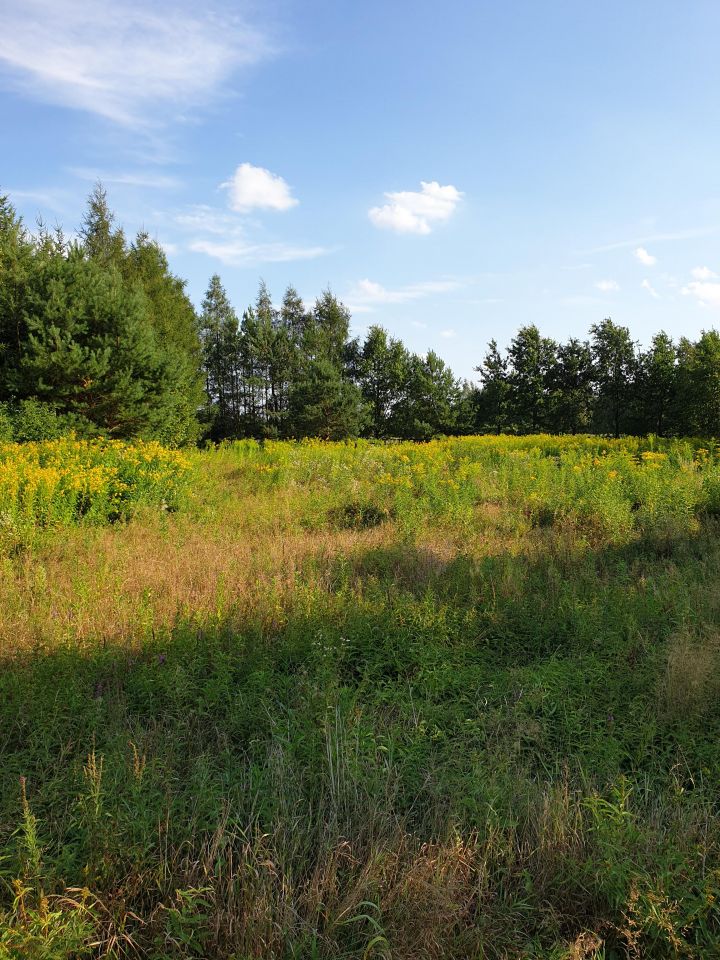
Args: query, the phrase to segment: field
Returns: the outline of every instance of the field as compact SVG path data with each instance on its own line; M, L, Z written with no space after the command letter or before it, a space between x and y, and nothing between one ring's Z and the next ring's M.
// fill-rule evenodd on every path
M715 446L702 442L536 436L447 439L424 444L244 442L182 456L155 446L66 441L0 449L0 957L52 960L85 956L301 960L458 958L706 958L720 955L720 464Z

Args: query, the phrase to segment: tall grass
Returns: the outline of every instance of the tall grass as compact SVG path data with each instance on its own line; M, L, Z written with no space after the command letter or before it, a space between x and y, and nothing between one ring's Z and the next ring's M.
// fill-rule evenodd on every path
M425 444L238 443L191 456L192 485L179 512L141 511L130 524L50 526L4 555L0 592L0 752L2 760L0 946L10 957L143 956L158 958L515 958L708 957L720 954L720 716L716 682L719 629L718 466L714 449L693 441L478 437Z
M0 443L0 523L5 530L33 526L57 526L81 522L100 523L127 517L141 505L159 505L169 509L175 506L188 469L187 460L177 451L167 450L155 442L126 443L104 440L81 441L70 438L26 444Z

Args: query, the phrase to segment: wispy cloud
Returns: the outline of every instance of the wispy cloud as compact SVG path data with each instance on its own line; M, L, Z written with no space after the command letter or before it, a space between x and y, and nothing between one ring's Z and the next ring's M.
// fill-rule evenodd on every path
M717 234L720 229L719 225L706 227L691 228L670 232L662 232L613 242L597 246L580 252L582 256L629 248L635 248L649 244L664 242L688 240Z
M182 181L175 177L144 171L115 172L85 167L70 167L69 172L79 179L92 182L99 181L106 185L121 185L159 190L166 189L176 189L182 186Z
M308 245L276 241L262 242L251 239L247 234L247 223L237 215L205 205L197 205L176 215L174 221L177 227L191 235L186 249L212 257L229 266L243 266L265 262L284 262L313 259L331 252L329 248L318 245Z
M606 279L595 282L595 287L602 292L606 293L619 291L620 287L616 280Z
M216 95L237 69L255 62L271 54L271 44L263 32L237 13L224 12L184 0L162 0L151 7L137 0L6 0L3 6L0 40L0 81L38 100L92 112L120 124L136 126L176 115Z
M328 248L320 247L298 246L282 242L260 243L252 243L238 236L234 238L222 241L203 239L194 240L188 245L191 251L208 255L229 266L247 266L259 263L298 261L317 258L329 252Z
M456 331L451 328L440 331L440 336L446 339L450 339L456 337Z
M657 258L651 254L643 247L639 247L635 249L634 254L635 258L641 263L646 266L653 266L657 263Z
M6 192L14 203L28 204L32 203L37 204L44 209L57 213L65 213L71 207L75 200L73 194L69 191L57 188L39 189L11 189Z
M284 179L264 168L254 166L247 162L239 165L230 180L220 186L228 190L230 207L237 212L246 213L256 209L266 209L278 211L285 211L297 205L299 201L292 195L290 188Z
M452 279L447 279L435 281L425 281L389 290L380 284L369 279L363 279L354 284L347 298L356 312L371 312L377 305L396 304L401 304L420 299L436 294L448 293L462 286L460 281Z
M378 228L389 229L399 233L407 233L423 235L429 234L435 224L448 220L454 212L463 195L457 188L451 185L442 186L436 181L429 182L421 181L421 191L385 192L385 198L391 202L369 209L368 215L372 223Z
M644 279L641 284L642 289L646 290L652 297L656 299L660 299L660 295L648 279Z
M200 232L222 235L239 228L238 219L231 214L205 204L196 204L175 216L175 223L183 228Z

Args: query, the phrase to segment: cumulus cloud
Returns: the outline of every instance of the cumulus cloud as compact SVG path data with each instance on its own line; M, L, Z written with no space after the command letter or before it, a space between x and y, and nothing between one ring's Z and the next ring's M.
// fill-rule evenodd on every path
M377 228L392 230L399 233L409 233L423 235L431 233L433 226L450 218L464 195L453 185L442 186L436 181L429 182L421 181L421 191L386 192L385 197L389 202L381 206L371 208L367 213L371 221Z
M254 166L247 162L239 165L230 180L222 184L221 187L228 190L230 207L237 212L246 213L256 209L266 209L278 211L285 211L297 205L299 201L292 196L290 188L282 177L264 168Z
M644 279L641 284L641 287L647 291L652 297L656 299L660 299L660 295L657 291L652 285L648 279Z
M600 280L595 283L595 287L599 290L603 292L614 292L619 291L620 288L618 283L615 280L607 279L605 280Z
M458 289L461 285L459 281L451 279L421 282L393 289L388 289L378 283L366 278L354 284L347 298L354 312L372 312L376 306L388 304L401 304L437 294L445 293Z
M649 253L644 247L637 247L634 252L636 259L645 266L652 266L656 264L657 258Z
M691 272L694 279L700 281L705 281L717 278L717 274L705 266L700 267L695 267Z
M693 295L701 306L716 308L720 308L720 282L700 281L693 281L686 285L682 291L685 295Z
M3 4L0 37L0 81L38 100L92 112L120 124L135 125L157 120L169 111L175 114L215 95L238 68L259 61L272 51L265 34L230 9L198 5L187 0L159 0L151 6L136 0L8 0Z

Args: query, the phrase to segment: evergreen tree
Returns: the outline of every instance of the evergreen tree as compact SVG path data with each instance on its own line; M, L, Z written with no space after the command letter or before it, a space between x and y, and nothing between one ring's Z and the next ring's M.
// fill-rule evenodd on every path
M681 341L679 350L680 362L678 373L678 397L682 399L680 427L682 433L707 437L720 437L720 333L714 330L703 331L698 341L692 344L685 340Z
M496 342L493 338L488 345L488 351L481 365L475 369L480 374L482 386L476 400L477 417L476 424L481 431L490 430L498 434L507 428L510 403L510 384L508 378L507 361L501 356Z
M302 343L309 318L303 302L294 286L289 285L284 294L280 312L282 324L288 332L293 343L297 345Z
M592 420L594 397L593 377L594 373L592 354L589 343L572 338L565 344L558 346L556 360L550 374L550 380L552 396L552 431L574 434L588 430Z
M112 265L121 268L125 257L126 247L124 234L121 229L113 229L114 215L109 207L106 192L101 183L97 182L88 199L87 208L79 233L82 247L88 257L104 265Z
M677 350L671 338L662 332L654 336L650 348L639 355L635 388L636 432L653 433L664 437L672 425L671 420L676 400L677 376Z
M600 432L610 432L617 438L626 428L629 422L630 410L636 367L635 345L627 328L615 325L609 318L591 328L595 380L597 388L597 398L595 412L595 425Z
M508 353L510 367L508 381L510 387L511 413L516 427L521 431L535 433L547 425L550 411L550 377L555 362L556 344L551 340L541 337L539 330L534 324L521 328L511 342Z
M202 363L205 375L207 395L210 407L205 416L210 425L209 434L214 440L236 435L244 408L240 393L238 362L240 345L239 340L238 321L219 276L215 273L211 278L202 305L200 320L200 337L202 352Z
M389 337L383 327L371 326L359 354L358 363L358 376L363 397L367 404L370 412L368 427L372 436L383 438L391 435L398 405L403 402L409 374L409 356L402 343Z
M23 344L27 337L27 329L25 303L28 287L34 267L34 252L32 243L7 196L0 195L0 402L14 399L15 391L18 387L17 378L18 363Z
M455 432L455 414L461 393L459 384L450 370L436 353L430 351L425 358L412 355L409 360L407 385L404 401L395 419L398 424L397 435L411 439L426 440L440 434L451 434Z
M35 397L47 403L59 413L75 415L98 426L104 432L121 438L136 435L156 436L158 426L173 407L171 373L168 369L165 355L148 320L148 303L141 289L128 290L118 270L84 259L80 250L72 250L68 257L54 256L33 274L24 306L28 336L22 344L16 378L17 398Z
M339 369L343 367L346 345L349 338L350 314L346 307L327 288L316 301L311 322L306 331L304 346L311 356L324 357Z
M327 357L320 356L307 360L298 379L291 387L289 402L292 435L299 437L313 436L328 440L338 440L359 435L364 426L365 410L358 387L342 377L339 367Z
M127 252L122 271L130 285L139 284L145 295L148 307L148 318L157 334L157 339L166 355L164 365L168 379L167 390L167 402L163 407L163 421L157 423L155 432L157 437L176 444L195 440L198 432L198 412L202 403L201 348L198 333L198 319L193 306L185 291L185 282L171 274L165 252L142 231Z

